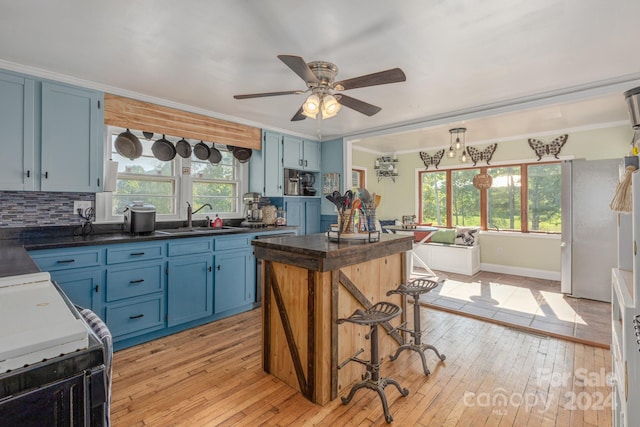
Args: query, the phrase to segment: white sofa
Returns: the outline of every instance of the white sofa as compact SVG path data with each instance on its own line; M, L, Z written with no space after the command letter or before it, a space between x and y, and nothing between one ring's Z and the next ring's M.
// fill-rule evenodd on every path
M480 271L480 245L468 246L453 244L433 243L429 243L414 245L414 253L428 266L432 269L447 272L457 273L467 275L473 275Z

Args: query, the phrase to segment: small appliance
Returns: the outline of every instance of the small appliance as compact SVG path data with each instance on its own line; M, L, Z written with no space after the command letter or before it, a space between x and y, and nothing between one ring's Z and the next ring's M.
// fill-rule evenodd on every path
M316 189L314 188L315 180L315 174L308 172L301 172L299 182L300 180L301 195L308 196L316 196Z
M284 194L287 195L296 196L301 195L300 190L300 171L292 169L284 168Z
M250 192L243 195L243 200L245 207L245 221L241 222L243 226L256 227L264 226L265 224L263 221L263 212L260 208L259 203L260 205L261 195L262 194L254 192Z
M123 222L124 231L133 234L149 234L155 231L156 215L156 210L155 206L139 201L135 201L131 204L127 205L124 212L124 224Z

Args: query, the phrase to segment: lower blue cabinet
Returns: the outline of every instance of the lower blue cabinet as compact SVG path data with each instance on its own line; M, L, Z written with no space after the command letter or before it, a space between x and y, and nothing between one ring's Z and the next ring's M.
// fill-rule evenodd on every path
M105 308L105 315L104 320L108 327L114 339L114 342L120 339L128 338L164 328L164 299L162 294L152 294L143 297L129 298L116 303L110 304Z
M104 270L101 268L80 268L82 269L51 271L51 279L57 283L65 294L75 305L89 309L98 314L101 312L104 281Z
M221 252L215 255L215 287L214 306L216 314L235 309L255 302L255 262L251 250L241 250L237 251Z
M178 259L172 259L168 261L168 289L167 293L168 307L167 326L172 326L209 316L213 314L213 286L212 255L195 255Z

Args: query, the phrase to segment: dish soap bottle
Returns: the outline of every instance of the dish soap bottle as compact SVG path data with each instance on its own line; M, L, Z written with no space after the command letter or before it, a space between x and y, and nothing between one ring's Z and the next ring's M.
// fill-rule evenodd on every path
M219 217L217 213L216 216L216 217L212 223L212 227L215 228L222 228L223 224L223 222Z

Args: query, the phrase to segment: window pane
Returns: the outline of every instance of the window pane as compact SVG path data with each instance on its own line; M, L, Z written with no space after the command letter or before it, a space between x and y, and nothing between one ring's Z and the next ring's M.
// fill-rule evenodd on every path
M135 201L141 201L155 206L157 214L175 214L175 201L174 197L175 191L175 186L174 181L170 180L157 181L119 176L116 185L116 191L112 196L113 204L112 215L122 215L126 206Z
M122 173L159 176L173 176L174 168L174 161L167 162L156 159L153 155L151 148L153 141L139 138L143 148L142 156L136 159L132 160L121 156L116 152L114 142L118 134L112 134L112 160L118 161L118 173Z
M191 176L195 179L199 179L236 180L236 163L233 155L229 152L221 149L222 159L218 164L213 164L206 160L204 161L198 159L194 156L192 156L191 163Z
M488 210L487 223L488 228L492 228L514 230L521 230L521 175L519 166L508 167L489 168L488 173L493 179L492 186L487 193L488 200L487 205Z
M480 191L473 186L473 177L479 173L479 169L452 170L452 226L460 225L461 226L478 226L481 224L480 217Z
M439 225L446 226L447 214L447 197L446 172L423 172L421 176L422 213L419 219L420 223L431 223L434 225Z
M561 232L561 165L558 163L550 164L528 165L528 226L530 231L553 232Z
M200 206L207 203L212 204L214 213L229 212L235 212L235 208L238 198L237 191L237 187L235 183L222 183L193 181L193 206ZM201 212L205 213L208 212L206 209Z

